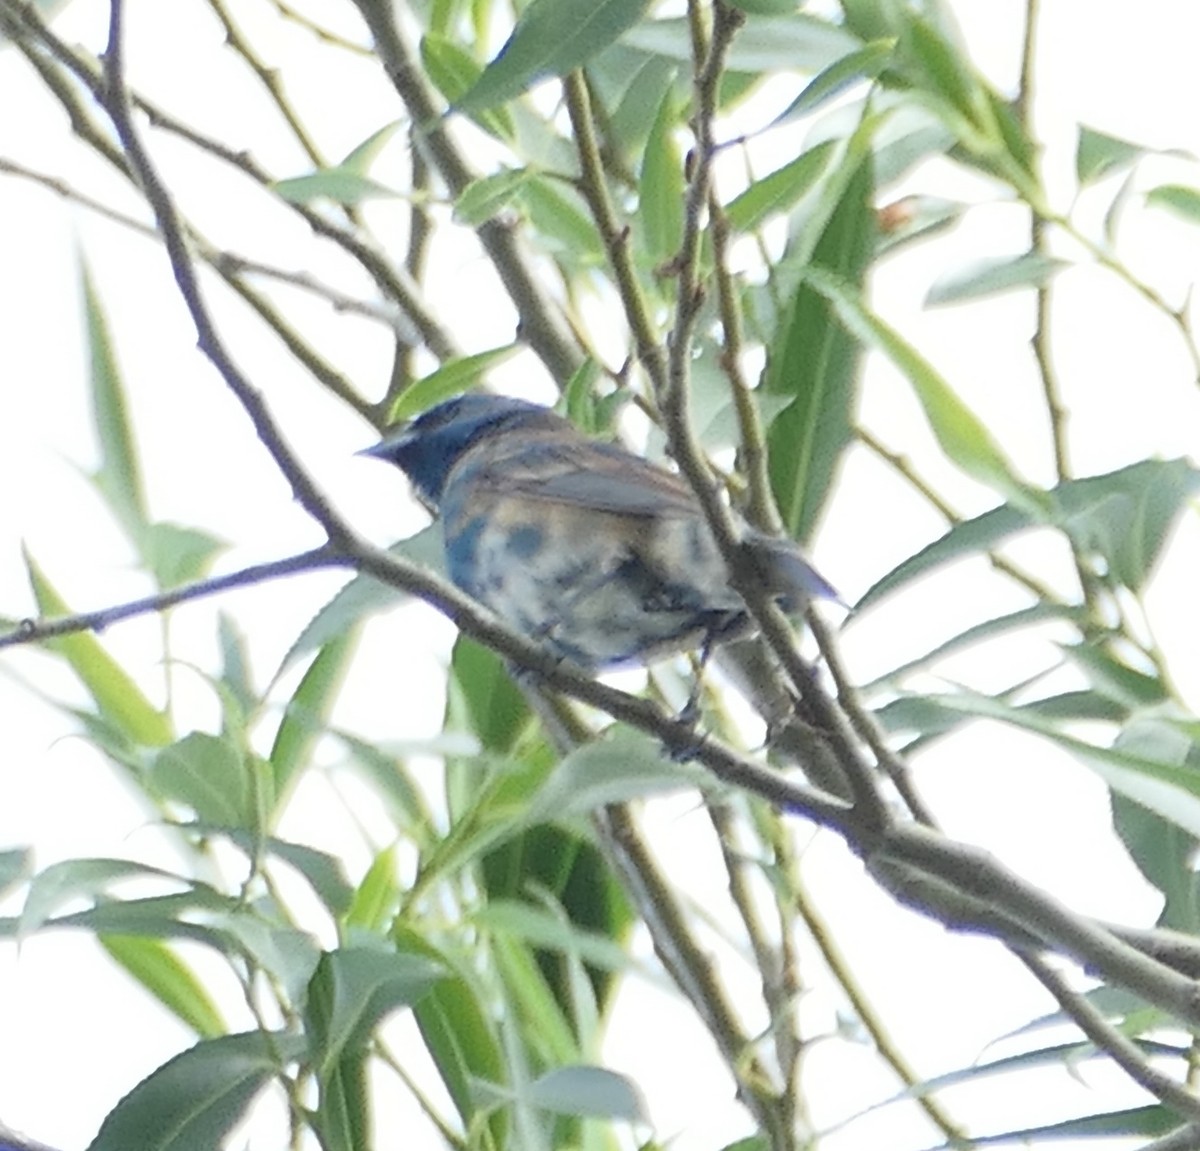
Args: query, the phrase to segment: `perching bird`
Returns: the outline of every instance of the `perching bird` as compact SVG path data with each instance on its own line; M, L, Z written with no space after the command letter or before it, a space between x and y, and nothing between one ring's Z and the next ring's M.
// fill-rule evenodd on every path
M647 662L672 653L711 646L749 634L754 627L693 492L681 478L619 447L587 439L571 423L547 408L513 398L473 393L437 405L363 453L392 462L407 474L421 499L442 521L447 572L454 583L513 627L590 670ZM838 595L789 541L776 540L746 528L765 587L788 611L800 610L809 599Z

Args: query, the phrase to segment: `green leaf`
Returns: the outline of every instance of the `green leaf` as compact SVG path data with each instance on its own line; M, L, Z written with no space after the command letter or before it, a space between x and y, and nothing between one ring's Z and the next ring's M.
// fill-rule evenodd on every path
M880 208L877 214L877 222L880 234L877 253L880 257L917 240L928 238L956 224L966 214L967 206L961 202L932 197L912 195L904 197Z
M482 67L466 50L443 35L431 32L422 38L420 51L426 74L448 103L453 106L474 86L482 71ZM488 133L501 140L511 142L516 134L513 119L509 111L503 107L482 109L466 113Z
M1071 753L1092 770L1113 790L1143 806L1192 836L1200 838L1200 772L1185 760L1180 760L1180 749L1190 745L1190 738L1169 742L1162 738L1141 741L1137 751L1097 746L1067 733L1029 708L1011 706L1000 700L964 691L957 694L938 697L936 703L972 716L995 719L1046 738ZM1186 729L1178 733L1187 736Z
M389 847L377 853L362 881L354 892L352 899L344 910L343 925L347 928L363 928L370 932L378 934L384 931L394 916L400 900L400 891L397 879L397 861L395 847Z
M1158 677L1131 668L1103 647L1089 643L1060 645L1065 653L1084 672L1096 693L1115 702L1129 713L1163 703L1168 697L1167 689Z
M990 258L976 261L947 275L938 278L930 288L925 299L926 306L935 306L977 299L1021 288L1044 287L1059 271L1071 265L1066 261L1031 251L1016 257Z
M132 679L90 634L80 632L43 641L43 646L64 658L88 691L100 714L135 746L157 747L167 744L172 738L171 724L166 715L154 708ZM71 614L67 605L26 549L24 556L30 582L41 617L50 618Z
M856 84L866 79L874 79L890 64L897 41L891 37L871 42L832 63L817 74L786 109L772 123L779 125L815 112Z
M150 568L160 589L167 590L206 576L215 557L228 546L225 542L205 532L167 522L146 524L137 541L139 551L144 563Z
M971 69L967 58L960 46L953 44L934 21L909 13L905 18L899 43L908 61L914 65L921 86L939 96L977 130L986 130L988 126L986 112L987 102L982 84Z
M145 500L137 451L128 415L124 383L117 365L105 314L86 264L81 264L80 270L84 299L90 362L92 413L101 451L101 466L91 477L117 520L132 539L137 539L147 523Z
M859 348L835 318L830 304L807 279L800 278L771 341L764 385L768 399L787 398L790 404L769 424L768 439L771 486L788 534L801 541L810 538L834 480L838 462L851 441L851 412L856 398ZM826 269L852 283L862 279L874 243L870 158L859 153L866 140L860 137L828 182L829 194L838 193L830 215L806 258L801 244L797 254L810 269Z
M413 1012L424 1042L465 1128L471 1131L481 1114L474 1085L480 1082L503 1084L508 1078L507 1063L501 1051L482 997L452 962L409 926L399 923L393 927L392 936L398 949L442 964L451 974L437 983L414 1005ZM488 1115L486 1121L498 1148L507 1146L508 1112L497 1110Z
M1200 471L1184 459L1143 461L1104 476L1087 478L1061 493L1059 502L1062 509L1059 521L1084 548L1098 553L1104 560L1111 580L1135 592L1141 591L1152 572L1179 515L1200 490Z
M1081 187L1097 182L1108 174L1129 167L1148 151L1143 147L1080 124L1076 150L1076 175Z
M1193 865L1200 839L1151 810L1121 794L1113 793L1111 799L1113 826L1143 877L1164 895L1164 905L1157 922L1160 926L1194 935L1200 925L1200 880ZM1138 741L1148 734L1135 725L1122 734L1117 746L1139 751ZM1195 745L1176 730L1167 728L1162 734L1184 745L1184 760L1195 757Z
M1007 1145L1025 1148L1040 1140L1080 1139L1125 1136L1152 1136L1165 1135L1177 1129L1180 1124L1175 1112L1159 1104L1089 1115L1065 1121L977 1136L972 1140L976 1145L990 1147Z
M649 8L649 0L534 0L522 13L510 37L473 86L456 104L457 110L469 112L501 104L519 95L535 81L550 76L560 76L584 64L636 24Z
M199 732L194 732L158 752L148 772L147 784L157 796L189 806L201 821L221 826L253 830L260 825L255 801L256 787L251 766L241 748L226 739Z
M378 1024L393 1011L418 1001L447 974L443 965L426 956L393 952L374 947L344 947L323 955L312 979L306 1012L307 1030L313 1041L312 1055L319 1074L326 1072L346 1053L364 1048Z
M218 1009L203 984L170 946L156 939L139 936L106 934L99 936L99 942L114 960L180 1020L203 1038L213 1038L226 1032L226 1026Z
M451 662L452 689L463 706L467 729L476 735L485 750L505 755L511 750L530 720L529 708L502 659L493 652L465 636L459 636L454 645Z
M577 1065L557 1068L542 1075L531 1084L523 1096L533 1106L557 1114L587 1116L648 1124L649 1117L641 1092L629 1078L601 1067Z
M27 878L32 870L33 855L29 848L17 848L13 849L0 850L0 897L13 887Z
M862 42L834 23L801 13L783 16L749 16L731 45L726 61L727 71L757 73L771 71L816 73L862 47ZM686 16L641 22L622 37L623 44L690 65L692 61L691 37Z
M323 732L357 646L359 628L354 627L323 646L305 673L287 704L268 757L273 779L273 805L280 804L287 798L294 778L307 764L313 744Z
M547 251L579 268L601 267L605 262L605 249L593 220L577 194L564 188L556 181L540 176L530 180L522 187L520 196L529 220Z
M741 10L752 15L783 15L796 12L801 0L730 0L730 6Z
M281 1065L299 1059L305 1051L302 1038L284 1033L265 1034L258 1031L203 1040L161 1066L126 1095L106 1118L87 1151L197 1151L218 1148L264 1086L281 1070Z
M927 670L931 664L945 657L997 636L1007 635L1024 627L1058 620L1064 620L1081 625L1086 615L1079 607L1040 602L1031 606L985 620L968 628L920 655L909 660L860 688L865 693L873 692L886 685L893 684L917 671Z
M1176 516L1200 487L1200 471L1185 460L1145 460L1106 474L1067 481L1050 490L1048 507L1042 508L1037 502L1016 507L1008 503L952 527L946 534L906 560L875 583L854 606L855 616L890 592L958 558L983 553L1018 532L1039 524L1048 524L1072 533L1085 546L1115 553L1109 557L1110 569L1133 581L1132 588L1139 589L1161 551ZM1146 509L1140 514L1126 513L1130 507Z
M395 120L383 126L354 148L336 167L342 170L365 175L386 146L407 121Z
M397 397L388 414L388 424L394 424L408 420L445 399L469 390L487 370L510 359L521 350L521 344L513 343L447 361L435 371L413 382Z
M294 1004L302 1003L307 989L320 961L322 954L314 938L306 932L242 907L229 914L213 917L213 923L228 934L239 955L248 956L254 965L261 968L280 985L287 1000Z
M409 599L409 593L366 575L356 575L342 587L303 629L284 658L275 676L275 681L301 658L337 639L359 623ZM440 573L444 570L441 524L434 524L391 547L389 551L400 558Z
M639 176L637 218L640 223L639 235L643 249L652 264L657 265L668 261L678 253L683 236L683 207L685 191L682 161L674 132L678 119L673 89L667 87L653 121L643 154Z
M642 975L659 982L651 971L640 968L623 945L605 934L585 930L563 917L521 901L500 898L491 900L472 915L472 921L488 931L511 935L540 950L555 951L579 957L591 965L616 973L624 973L637 966Z
M789 211L809 192L827 168L837 146L836 141L826 141L815 146L781 168L755 181L726 206L725 211L732 227L740 231L752 231L775 213Z
M634 74L625 87L618 103L612 111L605 135L629 162L644 150L648 137L669 92L673 90L680 69L674 62L629 51L638 61ZM610 48L605 58L615 50Z
M1023 502L1036 498L1031 489L1020 480L1012 464L986 427L930 363L895 330L865 305L857 288L819 268L811 268L806 273L807 281L832 303L845 326L859 341L882 350L908 379L942 450L964 473L992 487L1015 502Z
M702 788L709 782L705 774L694 766L671 761L662 752L661 745L646 735L617 729L599 739L577 746L565 756L532 799L528 809L529 823L570 820L590 814L603 806L685 788Z
M1176 184L1168 184L1152 188L1146 195L1147 205L1162 207L1191 223L1200 223L1200 190L1187 186Z
M517 199L520 191L533 176L532 168L525 167L517 169L503 169L499 172L471 181L455 201L453 216L458 222L470 227L476 227L499 214Z
M318 172L279 180L271 184L274 191L283 199L291 203L307 204L323 197L343 205L351 206L374 199L402 197L402 193L358 172L337 168L330 168Z

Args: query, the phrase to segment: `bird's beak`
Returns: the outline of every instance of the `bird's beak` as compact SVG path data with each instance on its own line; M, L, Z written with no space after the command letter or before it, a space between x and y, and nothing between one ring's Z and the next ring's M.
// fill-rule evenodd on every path
M357 451L355 455L393 462L397 450L412 442L412 433L407 427L387 432L379 442Z

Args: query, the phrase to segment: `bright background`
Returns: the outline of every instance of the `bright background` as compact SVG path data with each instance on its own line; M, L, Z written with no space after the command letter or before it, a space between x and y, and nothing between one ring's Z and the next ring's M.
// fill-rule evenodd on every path
M222 383L201 357L160 248L25 181L0 174L0 376L9 416L0 426L0 614L19 617L32 611L20 550L23 542L78 610L146 594L132 558L81 471L95 466L76 261L85 255L109 314L156 516L207 529L231 543L218 572L282 555L318 541ZM115 1099L192 1039L81 935L63 933L0 948L0 1121L67 1151L85 1146ZM1106 791L1085 767L1031 738L981 724L920 760L918 782L951 834L981 845L1079 911L1129 923L1151 923L1158 906L1109 830ZM1053 1006L998 944L955 937L892 906L835 838L815 835L804 858L807 877L859 975L910 1058L927 1075L972 1061L994 1040ZM1166 0L1138 5L1045 3L1041 17L1037 104L1050 190L1067 208L1078 123L1151 146L1200 154L1199 8ZM1048 444L1020 418L1036 382L1028 343L1033 315L1029 293L939 310L921 306L930 283L971 259L1023 250L1028 224L1020 206L986 202L992 189L940 162L920 167L904 190L985 203L952 232L885 264L873 280L875 306L950 379L1030 479L1051 481ZM1185 354L1163 320L1102 271L1068 271L1058 282L1054 343L1082 475L1136 459L1194 453L1200 396ZM6 736L0 770L0 848L33 844L39 865L84 853L164 861L164 848L132 794L62 715L7 673L13 670L55 698L82 699L65 671L32 652L0 660L0 709ZM424 524L398 477L354 456L371 429L317 394L279 347L215 290L210 296L241 365L266 394L289 439L343 512L369 536L385 543ZM691 1013L642 979L624 988L611 1028L607 1063L643 1084L660 1137L679 1151L716 1147L746 1131L745 1120ZM233 144L273 138L256 85L227 50L203 5L133 1L128 9L132 77L170 109ZM151 688L169 673L185 713L201 728L217 719L201 671L215 662L214 613L232 612L252 636L258 679L270 677L295 634L341 580L327 574L246 591L176 612L173 645L186 665L148 666L159 624L147 618L112 628L104 643ZM443 689L430 664L444 660L453 631L429 609L412 605L372 625L338 707L338 724L388 742L436 731ZM942 527L918 501L881 508L873 498L876 462L853 456L814 554L850 601ZM170 140L155 138L156 156L212 239L365 292L299 225L249 208L238 181ZM964 565L929 581L845 635L852 674L862 680L968 622L1014 602L982 566ZM122 186L85 155L19 55L0 49L0 156L96 189L145 218ZM1200 708L1200 653L1193 610L1200 535L1188 516L1149 595L1150 619L1184 697ZM326 77L319 93L295 94L328 155L338 158L397 113L384 79L363 80L360 69ZM970 513L990 505L988 494L948 475L908 389L888 366L871 359L863 402L873 421ZM1200 230L1135 205L1119 235L1122 258L1173 300L1181 300L1200 260ZM366 866L353 785L334 771L308 778L283 829L291 837L342 851L352 878ZM834 1039L811 1061L807 1084L819 1124L836 1121L853 1093L886 1097L897 1088L866 1047ZM510 340L513 316L489 303L490 273L468 246L443 264L429 294L471 318L469 352ZM391 359L387 330L298 296L312 335L358 380L384 384ZM1025 5L954 3L975 63L1003 92L1015 89ZM1026 1096L1030 1123L1133 1097L1118 1076L1089 1069L1040 1075ZM656 843L696 893L718 878L703 874L702 822L687 796L653 805ZM835 1149L925 1146L932 1136L904 1105L852 1126L823 1145ZM65 40L102 48L107 6L76 0L55 25ZM302 72L313 45L294 30L264 45L282 70ZM496 384L538 395L540 370L526 357L495 373ZM1144 185L1196 172L1186 158L1166 157L1145 166ZM267 3L248 0L237 12L249 32L276 26ZM963 661L964 679L1005 681L1004 667ZM282 174L309 169L299 154L257 155ZM837 1003L815 995L805 1010L834 1029ZM987 1086L973 1089L971 1113L986 1116ZM1044 643L1048 664L1053 635L1022 636L1021 645ZM994 1125L1014 1125L1016 1116L997 1110Z

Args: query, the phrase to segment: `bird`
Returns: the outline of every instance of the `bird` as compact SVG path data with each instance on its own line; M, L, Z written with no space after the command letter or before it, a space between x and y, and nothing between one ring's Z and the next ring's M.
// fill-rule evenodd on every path
M564 417L542 405L497 394L469 393L436 404L360 453L392 463L406 474L423 505L441 520L447 574L453 583L518 631L590 672L649 663L683 651L700 650L702 664L714 646L751 634L755 628L694 492L680 476L614 444L589 439ZM813 598L840 598L794 544L740 525L764 587L788 613L801 610Z

